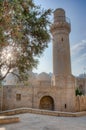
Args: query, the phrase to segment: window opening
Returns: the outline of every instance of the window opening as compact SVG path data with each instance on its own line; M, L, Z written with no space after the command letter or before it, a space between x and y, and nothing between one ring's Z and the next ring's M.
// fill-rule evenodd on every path
M21 100L21 94L16 94L16 100L19 101Z

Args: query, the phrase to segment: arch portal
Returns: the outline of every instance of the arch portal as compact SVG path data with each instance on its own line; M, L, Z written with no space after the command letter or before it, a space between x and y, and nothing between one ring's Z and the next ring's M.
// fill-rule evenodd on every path
M49 96L45 96L41 98L40 103L39 109L40 108L41 109L50 110L54 110L54 101L52 97Z

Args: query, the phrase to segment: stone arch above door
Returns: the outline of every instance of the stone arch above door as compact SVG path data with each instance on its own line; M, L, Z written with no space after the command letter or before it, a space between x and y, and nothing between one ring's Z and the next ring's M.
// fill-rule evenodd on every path
M54 110L54 101L52 97L50 96L43 96L40 101L39 109L40 107L40 109L49 110Z

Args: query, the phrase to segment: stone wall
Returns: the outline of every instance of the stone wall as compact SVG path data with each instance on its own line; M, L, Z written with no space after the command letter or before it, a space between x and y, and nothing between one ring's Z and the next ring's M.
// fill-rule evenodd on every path
M0 111L0 116L5 117L3 118L8 117L10 117L11 115L11 118L14 117L15 119L16 116L12 116L13 115L21 114L25 113L29 113L38 114L52 116L56 116L69 117L76 117L85 116L86 115L86 111L84 112L74 112L76 113L68 112L64 112L56 111L42 110L30 108L19 108L17 109L9 110L1 112Z
M3 93L3 110L8 110L16 108L27 107L32 107L32 104L33 100L32 102L33 98L32 94L33 90L32 92L32 87L28 87L18 86L4 86ZM17 97L17 95L20 95L20 97Z
M56 104L58 109L59 107L59 110L64 111L69 111L74 112L75 110L75 77L71 75L56 75L58 76L53 76L52 81L53 79L52 84L58 88L57 99L58 102Z
M53 101L53 104L54 109L52 110L59 111L68 111L73 112L74 107L72 103L73 101L74 103L74 98L71 98L74 93L74 89L71 88L73 87L66 88L54 86L47 86L42 84L42 86L4 86L3 89L3 100L2 98L3 104L3 110L10 110L12 109L25 107L30 108L34 108L39 109L40 107L40 103L42 98L46 97L50 97ZM46 101L44 105L45 105L46 108L50 106L52 104L48 104L46 104L51 102L47 101ZM17 95L20 96L22 97L17 97ZM46 98L44 99L49 99L47 98ZM48 106L46 105L50 105L49 106Z
M41 85L43 86L31 86L33 87L25 86L27 87L21 86L18 87L14 86L4 86L3 91L3 95L2 94L2 89L0 86L0 112L3 107L3 110L10 110L12 109L25 107L30 108L34 108L39 109L40 105L40 102L42 98L48 96L52 98L54 103L54 110L59 111L71 111L72 113L73 108L71 107L74 107L72 103L70 102L75 102L75 107L75 111L86 111L86 96L77 96L73 99L74 98L71 98L74 92L72 88L68 87L70 88L65 89L54 86L45 86ZM19 100L18 101L16 95L19 94L21 95L21 99ZM3 98L1 97L3 96L4 97ZM1 100L1 98L2 99L2 103ZM74 100L75 98L75 101Z
M86 111L86 96L76 96L76 106L75 104L76 108L76 111Z
M52 97L52 98L54 101L54 110L57 110L56 100L57 98L58 92L56 87L46 86L42 84L42 86L18 86L19 87L13 86L4 86L3 93L3 110L10 110L12 109L25 107L30 108L39 108L40 104L40 101L42 97L48 96ZM21 96L21 100L17 100L16 97L17 94L20 94Z
M2 95L3 97L2 92L2 86L0 86L0 112L2 109Z

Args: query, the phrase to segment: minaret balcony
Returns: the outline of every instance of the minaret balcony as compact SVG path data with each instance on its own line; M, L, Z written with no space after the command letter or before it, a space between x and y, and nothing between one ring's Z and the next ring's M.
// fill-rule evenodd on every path
M51 30L52 34L54 31L61 30L65 30L65 28L68 32L69 34L71 31L71 23L69 18L67 17L60 16L58 17L57 18L51 26Z

